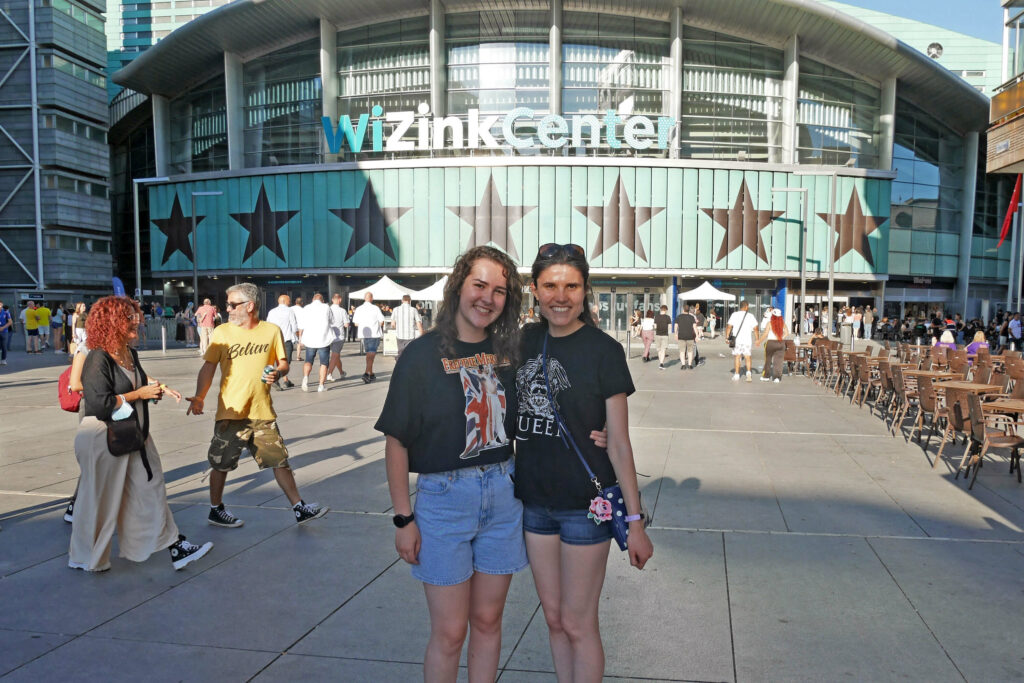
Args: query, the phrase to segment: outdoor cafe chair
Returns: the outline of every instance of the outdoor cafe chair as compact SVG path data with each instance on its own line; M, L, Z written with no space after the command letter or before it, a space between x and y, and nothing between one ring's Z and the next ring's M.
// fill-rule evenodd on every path
M875 401L875 407L879 412L879 417L885 424L888 420L891 404L895 396L891 364L886 361L880 361L878 369L879 373L880 389Z
M995 368L989 364L978 363L973 369L971 380L972 382L980 384L991 384L991 379Z
M966 407L960 399L964 392L951 392L947 390L944 400L946 415L946 424L943 433L943 439L932 463L932 467L934 470L941 459L947 442L952 441L955 445L958 434L963 434L968 445L964 452L966 454L970 447L966 432L967 428Z
M984 457L990 448L1006 448L1011 450L1010 463L1010 474L1016 471L1019 484L1021 479L1019 459L1021 447L1024 447L1024 437L1019 436L1014 429L1021 424L1012 420L1009 416L995 413L985 415L979 397L974 394L967 394L971 423L971 442L970 447L962 459L955 478L966 468L965 477L973 471L968 489L972 489L979 470L982 466Z
M910 380L903 373L902 368L896 365L893 369L894 386L897 393L898 401L896 412L891 425L891 433L894 438L897 430L902 431L902 424L911 408L919 408L919 395L915 384L911 385Z
M929 421L931 428L927 439L922 447L926 452L932 435L937 432L937 424L940 419L948 419L948 411L935 390L933 377L921 377L918 381L918 389L920 397L920 406L915 427L918 433L918 441L921 442L925 416L929 417Z

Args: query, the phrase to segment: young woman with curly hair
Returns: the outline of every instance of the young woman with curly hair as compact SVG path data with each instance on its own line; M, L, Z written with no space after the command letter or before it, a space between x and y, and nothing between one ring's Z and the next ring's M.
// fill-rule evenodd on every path
M145 561L155 551L168 547L174 569L180 569L209 552L212 542L199 546L190 543L179 533L168 505L159 455L149 434L149 399L159 400L166 391L180 401L181 395L147 376L141 366L137 352L128 345L137 338L141 312L137 303L125 297L105 297L94 304L86 321L86 333L91 351L85 359L81 379L84 392L82 409L83 417L75 436L75 452L81 471L78 493L75 501L68 567L94 572L110 569L110 553L114 532L118 533L120 556L136 562ZM121 419L136 420L145 437L143 449L115 457L108 448L108 422Z

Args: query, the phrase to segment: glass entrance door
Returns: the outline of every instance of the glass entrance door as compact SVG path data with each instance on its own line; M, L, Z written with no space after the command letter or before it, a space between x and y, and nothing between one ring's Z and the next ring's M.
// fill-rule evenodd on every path
M598 313L599 327L605 331L611 331L612 327L612 305L611 300L612 294L608 292L598 292L597 297Z

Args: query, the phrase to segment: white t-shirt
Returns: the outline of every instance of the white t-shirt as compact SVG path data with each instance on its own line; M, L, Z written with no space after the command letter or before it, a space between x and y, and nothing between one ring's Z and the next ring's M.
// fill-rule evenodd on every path
M293 342L297 341L296 331L298 327L295 313L291 307L283 305L279 305L268 312L266 320L278 326L281 330L285 342Z
M313 300L302 309L302 314L299 320L299 328L302 333L301 339L304 346L308 348L328 348L335 337L331 327L330 307L321 301Z
M656 326L654 318L650 318L644 317L641 322L641 331L654 331Z
M365 302L354 311L353 320L358 329L358 337L363 339L368 338L379 338L383 336L382 328L385 318L380 308L371 302Z
M731 327L732 333L739 344L752 344L752 333L757 329L758 325L755 316L746 311L736 311L730 317L727 323L727 327Z
M344 341L346 336L346 328L349 323L349 316L346 310L341 305L332 304L330 307L330 322L331 330L334 336L334 340L339 340Z

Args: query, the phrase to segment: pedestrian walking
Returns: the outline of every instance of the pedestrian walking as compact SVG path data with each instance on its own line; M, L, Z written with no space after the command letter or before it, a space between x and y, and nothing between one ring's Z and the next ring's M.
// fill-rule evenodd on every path
M740 381L740 367L741 361L745 360L746 370L746 381L751 383L751 351L753 340L753 336L758 326L756 319L749 311L749 302L745 300L740 302L739 310L733 313L727 322L725 330L725 341L733 346L732 354L734 359L734 370L733 381Z
M681 370L694 369L694 352L697 338L700 334L696 319L692 314L688 304L684 304L675 322L675 327L679 349Z
M362 342L365 355L365 371L362 377L363 382L367 384L377 379L373 371L374 360L380 344L383 333L384 316L379 307L373 304L373 293L367 292L364 296L364 303L355 310L352 319L356 326L359 338Z
M41 353L40 345L39 324L36 309L36 303L30 299L22 313L23 319L23 326L26 332L26 353L31 354L37 354Z
M650 350L655 337L656 329L654 310L648 310L641 321L641 336L644 346L643 361L647 363L650 359Z
M668 346L669 333L672 323L671 317L667 314L668 309L666 305L661 305L658 314L654 317L655 325L655 343L658 355L659 363L659 370L665 370L664 364Z
M330 323L332 335L332 340L330 346L330 361L328 366L326 382L334 382L333 373L337 369L340 380L345 375L341 359L341 354L345 341L348 327L350 320L348 313L343 305L343 296L337 292L332 295L332 303L330 307Z
M215 318L217 312L209 298L205 298L203 304L196 311L197 328L199 333L199 348L198 352L200 356L204 356L209 348L210 339L216 325Z
M0 300L0 365L7 365L7 357L8 351L12 337L13 323L13 317L7 307Z
M771 381L778 384L781 380L783 369L785 350L786 325L781 309L775 308L770 311L769 323L761 333L756 343L758 345L765 344L766 360L765 364L767 374L762 375L761 381Z
M324 302L322 293L315 292L311 302L303 308L301 316L298 320L298 337L305 348L305 360L303 366L303 377L301 387L304 392L308 391L308 382L314 358L319 358L319 381L318 392L325 392L325 381L327 377L331 344L334 339L334 334L331 327L331 316L330 307Z
M393 311L391 321L396 333L397 343L397 356L401 357L402 352L415 337L423 333L422 319L419 313L411 304L411 295L403 295L402 304Z
M285 352L285 356L290 362L294 346L298 340L297 334L298 324L293 310L290 304L290 297L286 294L280 294L277 299L278 305L267 313L267 322L275 325L281 329ZM284 388L290 388L295 385L289 380L286 370L278 378L274 385L280 390L282 386L282 379Z
M219 366L221 378L214 432L208 454L210 468L210 504L208 524L225 527L240 527L244 523L226 509L223 503L223 493L228 473L236 468L244 447L262 469L273 469L275 479L290 502L296 521L301 524L323 516L329 509L316 503L306 503L300 496L288 458L288 452L279 430L269 386L288 371L288 363L280 327L259 319L260 293L255 284L243 283L226 289L229 323L215 329L198 375L195 395L187 399L190 404L186 414L203 415L205 399Z

